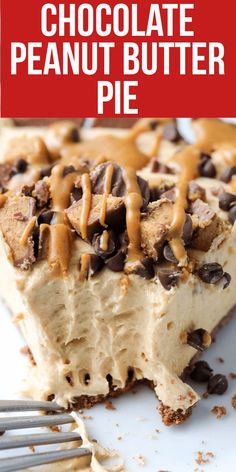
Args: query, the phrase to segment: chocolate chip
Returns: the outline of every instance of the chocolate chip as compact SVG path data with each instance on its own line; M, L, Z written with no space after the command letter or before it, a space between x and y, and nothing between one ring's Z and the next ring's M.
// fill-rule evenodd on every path
M40 176L42 180L45 177L50 177L52 170L54 166L55 165L50 165L52 166L49 166L41 170Z
M211 338L210 334L204 329L200 328L188 333L187 334L187 344L192 347L201 352L205 350L210 346L211 342Z
M194 181L191 181L188 185L188 198L190 201L194 201L198 199L203 200L207 199L206 198L206 193L205 189L198 184Z
M211 284L215 284L221 280L224 274L223 270L221 265L215 262L216 263L208 263L201 266L198 271L198 275L203 282Z
M219 196L219 207L224 211L229 211L229 210L232 206L232 204L236 203L236 195L226 192L222 192Z
M228 214L228 218L231 224L233 225L236 219L236 205L234 206L230 209Z
M174 143L178 143L182 138L177 128L176 123L171 122L171 123L166 124L163 129L163 135L164 139Z
M198 166L198 170L200 175L201 176L209 178L213 178L216 177L216 170L211 158L211 156L202 153L201 155L200 162Z
M25 159L21 158L19 158L14 164L12 170L13 175L20 173L25 173L27 169L28 165L27 161Z
M95 234L92 241L92 245L96 254L104 259L104 260L112 256L115 252L117 248L117 240L115 235L113 231L108 231L108 236L107 247L103 247L103 241L104 235L102 234Z
M229 273L225 272L224 271L223 280L223 290L227 288L230 284L231 280L231 275Z
M159 162L157 158L152 158L150 162L150 171L154 173L158 173L171 174L173 173L171 168L166 165Z
M54 218L56 212L52 211L53 210L49 210L41 213L38 217L38 223L39 225L43 224L47 224L49 225L53 222L53 218Z
M150 130L154 131L155 130L156 130L159 124L157 120L151 120L149 123Z
M80 186L79 188L75 186L72 190L72 192L70 194L70 200L71 204L75 202L76 202L82 198L83 191L82 193L82 189Z
M28 186L30 185L24 185L21 189L21 195L26 196L32 196L32 193L35 187L34 185Z
M75 143L81 142L80 141L80 137L79 130L77 128L73 128L71 131L71 141Z
M177 263L178 262L175 256L174 255L172 250L169 244L168 243L164 245L163 251L163 255L166 260L173 263Z
M195 363L192 371L190 374L190 378L195 381L198 382L207 382L212 375L213 371L209 365L206 361L199 361Z
M155 273L152 260L149 258L143 258L136 266L134 272L135 273L141 277L147 279L147 280L152 279L155 275Z
M90 177L92 189L92 194L103 194L104 192L105 176L107 167L111 164L108 162L102 164L98 166L90 173ZM118 197L122 197L126 195L126 186L122 168L116 164L112 164L113 168L113 172L111 186L111 195ZM137 179L143 199L144 205L146 207L150 199L150 192L149 187L147 181L138 176Z
M185 223L183 228L183 232L182 236L185 246L188 246L190 243L192 238L193 232L193 226L191 217L188 215L186 215L186 218Z
M123 271L125 263L127 252L125 249L121 248L120 248L117 253L113 256L109 258L105 261L106 267L108 267L111 271L118 272L119 272Z
M160 282L165 289L169 291L172 287L176 286L179 280L180 274L179 272L169 268L161 268L163 269L158 269L157 273L159 278Z
M230 167L226 167L223 171L220 176L220 180L226 183L229 183L234 175L236 175L236 166L232 166Z
M222 374L216 374L210 378L208 383L207 390L209 394L214 394L221 395L225 393L228 387L228 382L226 376Z
M63 177L65 177L69 174L76 172L76 170L74 166L72 165L68 166L65 166L63 172Z

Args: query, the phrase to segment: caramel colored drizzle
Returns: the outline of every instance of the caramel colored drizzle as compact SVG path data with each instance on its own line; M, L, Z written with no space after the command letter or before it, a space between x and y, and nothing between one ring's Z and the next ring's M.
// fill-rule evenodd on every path
M107 226L105 222L106 218L107 198L111 191L112 182L113 172L113 165L111 164L107 166L105 174L104 189L104 191L102 203L100 214L100 224L105 227Z
M158 157L162 140L163 136L161 129L156 132L155 141L153 148L150 153L150 157Z
M71 173L63 177L64 166L59 164L54 166L52 170L51 176L49 180L50 184L50 188L52 200L53 208L56 211L62 211L68 207L70 202L69 197L70 199L70 193L77 177L77 173Z
M28 223L24 230L24 231L20 239L20 244L22 245L26 245L28 241L28 238L31 236L32 232L37 220L37 218L35 215Z
M80 222L80 228L82 240L87 238L87 227L92 200L91 184L89 176L87 173L82 175L81 181L83 194L82 199L82 206Z
M104 250L104 252L108 250L109 240L109 234L107 230L104 230L101 236L100 242L100 246L102 250L103 252Z
M90 257L92 257L88 254L83 254L81 255L80 264L80 271L79 280L82 281L86 280L88 276L89 267L90 261Z
M142 198L140 188L138 184L135 170L129 167L127 167L124 176L126 183L127 192L125 200L126 210L126 219L127 231L129 240L128 253L128 262L134 262L143 258L143 254L141 250L141 243L140 220L141 216L140 211L142 204Z
M71 250L71 233L69 227L62 223L59 223L55 225L47 225L45 224L41 225L40 229L43 233L46 229L49 233L49 241L48 260L49 264L55 275L67 275L70 260Z
M0 194L0 208L2 208L5 204L7 200L7 196L3 194Z
M172 224L169 232L170 244L176 258L180 261L185 263L186 256L186 252L183 244L182 237L183 229L186 217L185 210L187 208L187 204L188 182L196 177L197 173L197 166L199 159L199 153L198 149L194 146L188 146L184 151L180 153L175 157L175 161L179 163L181 167L181 173L177 187L177 198L174 207L174 212Z

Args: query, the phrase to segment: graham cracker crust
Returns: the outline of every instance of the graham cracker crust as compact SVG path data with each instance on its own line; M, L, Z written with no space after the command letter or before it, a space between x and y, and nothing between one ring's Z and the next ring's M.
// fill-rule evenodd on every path
M125 387L116 389L110 384L109 392L106 396L101 394L94 396L83 395L79 397L75 397L69 406L68 410L72 410L89 409L98 403L102 403L108 400L119 396L124 393L129 391L138 384L145 384L154 391L154 386L153 382L146 379L142 380L138 380L128 378ZM186 421L191 415L193 407L190 407L185 413L180 409L175 411L160 402L158 410L162 418L163 423L167 426L179 425ZM236 308L236 304L220 322L212 332L212 337L214 338L220 329L228 323L233 316ZM181 379L185 380L191 371L194 363L201 355L201 353L197 353L191 360L188 366L184 370L181 376ZM27 352L33 365L36 365L32 354L28 347ZM54 395L50 395L47 399L51 401L54 399Z

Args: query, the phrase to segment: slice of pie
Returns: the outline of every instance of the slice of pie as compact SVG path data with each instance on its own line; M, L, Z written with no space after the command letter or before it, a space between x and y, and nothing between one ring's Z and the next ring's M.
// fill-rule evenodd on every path
M160 410L165 424L180 423L191 414L192 407L199 399L197 393L180 378L195 355L210 347L212 333L232 311L236 303L236 235L234 222L236 218L236 128L216 120L195 120L197 141L195 145L187 145L179 134L174 120L139 120L131 130L78 129L72 122L56 123L47 128L3 128L1 135L0 193L0 218L1 240L0 248L1 294L17 320L33 357L30 378L35 398L54 399L63 406L87 407L128 390L137 381L146 381L154 390L160 402Z

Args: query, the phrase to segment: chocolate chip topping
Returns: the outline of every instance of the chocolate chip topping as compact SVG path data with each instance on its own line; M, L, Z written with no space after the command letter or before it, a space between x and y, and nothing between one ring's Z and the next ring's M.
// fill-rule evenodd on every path
M115 272L120 272L124 270L125 263L127 252L125 249L120 248L116 254L105 261L106 267Z
M232 166L230 167L226 167L222 172L220 176L220 180L226 183L229 183L234 175L236 175L236 166Z
M190 244L192 238L193 232L193 226L191 217L188 215L186 215L185 225L184 223L182 238L186 247L187 246Z
M108 162L105 163L98 166L90 173L90 177L92 189L92 194L103 194L104 192L105 176L107 167L111 164ZM126 194L126 186L124 178L123 169L118 165L113 163L113 172L111 184L111 195L118 197L124 197ZM148 184L145 180L138 176L137 181L139 185L143 199L144 206L146 206L150 199L150 192Z
M13 175L20 173L21 174L25 173L27 169L28 165L27 161L21 157L14 162L13 168L12 166L12 171Z
M38 217L38 223L39 225L43 224L47 224L49 225L53 223L53 220L56 214L57 213L51 210L46 210L48 211L43 211Z
M81 142L80 141L80 136L78 128L73 128L71 131L71 141L75 143Z
M65 166L63 172L63 177L65 177L70 174L76 172L76 170L74 166L72 165L68 165L70 166Z
M73 187L71 194L70 192L70 198L71 204L75 202L76 202L82 198L82 189L80 186L79 188L75 186L74 185L74 189Z
M54 164L49 166L48 166L43 169L42 168L40 175L42 180L45 177L50 177L52 170L54 166Z
M222 192L219 196L219 207L224 211L229 211L233 204L236 204L236 195L226 192Z
M213 370L206 361L199 361L195 363L192 371L190 374L190 378L195 381L198 382L207 382L212 375L213 371Z
M159 162L157 158L152 158L150 162L150 171L154 173L158 173L171 174L173 173L172 169L168 166L160 162Z
M230 284L231 280L231 275L229 273L225 272L224 271L223 280L223 290L227 288Z
M176 123L172 122L166 124L163 129L163 138L173 143L178 143L182 138L178 130Z
M209 178L213 178L216 177L216 170L211 158L211 156L202 153L201 155L200 162L198 166L199 175L205 177Z
M164 245L163 251L163 255L166 260L173 263L177 263L178 262L175 256L174 255L172 250L169 244L168 243Z
M215 262L213 263L208 263L201 266L198 271L198 275L203 282L210 284L215 284L221 280L224 275L224 273L221 265Z
M157 272L160 282L165 289L169 291L172 287L176 286L179 280L180 274L180 272L175 270L171 268L159 268L157 271Z
M139 261L133 266L132 273L139 275L139 276L148 280L152 279L155 275L155 273L153 265L153 261L149 258L145 258Z
M188 345L192 347L201 352L205 350L210 346L211 342L211 338L210 334L204 329L200 328L188 333L187 334L187 339L186 341Z
M234 206L230 209L228 214L228 218L231 224L233 225L236 219L236 205Z
M216 374L210 378L208 383L207 390L209 394L214 394L221 395L225 393L228 387L228 381L225 375L221 374Z
M105 260L113 255L117 249L118 243L117 239L113 231L110 231L106 233L108 236L107 243L106 247L103 247L103 234L95 234L93 238L92 243L95 253L103 259Z

